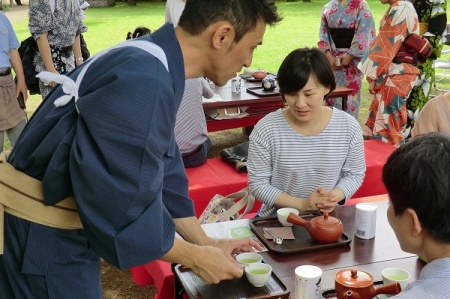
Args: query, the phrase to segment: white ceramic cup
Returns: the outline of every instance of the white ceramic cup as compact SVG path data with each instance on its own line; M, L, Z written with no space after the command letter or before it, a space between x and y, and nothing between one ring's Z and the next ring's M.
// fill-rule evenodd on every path
M272 272L272 268L270 265L263 263L253 263L244 268L245 274L248 280L253 286L257 287L261 287L265 285L269 280Z
M254 263L261 263L262 261L262 257L260 254L252 252L245 252L243 253L237 254L235 258L239 263L247 265L247 266Z
M303 265L295 268L295 299L318 299L322 298L321 290L321 286L322 270L318 267L311 265Z
M295 213L293 214L299 215L299 211L297 209L291 208L281 208L277 210L277 217L280 223L284 226L292 226L293 224L287 222L287 218L290 212Z
M407 271L403 269L394 267L389 267L391 268L386 268L382 270L382 276L384 285L398 282L400 284L402 292L405 289L410 282L410 273Z

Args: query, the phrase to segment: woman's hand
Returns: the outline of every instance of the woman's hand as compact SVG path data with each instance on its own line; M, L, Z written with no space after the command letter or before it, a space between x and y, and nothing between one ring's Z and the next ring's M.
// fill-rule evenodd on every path
M322 212L332 212L335 208L337 205L339 200L337 195L333 192L331 191L329 192L322 188L318 188L313 192L312 192L308 198L309 204L311 207L311 209L315 211L319 210Z
M333 71L337 70L336 61L336 57L333 56L331 52L331 50L330 52L329 50L325 52L325 55Z
M346 53L348 54L346 54L342 56L341 57L341 62L340 67L347 67L352 61L354 57L353 55Z

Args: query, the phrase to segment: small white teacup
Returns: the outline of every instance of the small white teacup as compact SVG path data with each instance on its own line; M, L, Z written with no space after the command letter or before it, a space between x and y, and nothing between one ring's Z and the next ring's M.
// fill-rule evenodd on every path
M245 274L247 278L252 285L256 287L262 287L268 282L272 272L272 268L270 265L263 263L253 263L244 268Z
M403 269L394 267L389 267L391 268L386 268L382 270L382 274L383 282L384 284L399 283L402 291L405 289L410 282L410 273L407 271Z
M289 214L291 212L297 215L299 215L299 211L297 209L291 208L281 208L277 210L277 216L280 223L284 226L292 226L293 224L287 222L287 218Z
M237 254L235 258L238 262L247 266L254 263L261 263L262 261L262 257L260 254L253 252L244 252L244 253Z

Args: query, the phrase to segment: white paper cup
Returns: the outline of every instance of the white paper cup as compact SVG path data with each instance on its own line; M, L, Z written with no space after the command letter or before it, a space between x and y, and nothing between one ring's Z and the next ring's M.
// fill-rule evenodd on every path
M382 276L384 285L398 282L399 283L402 291L405 289L410 282L410 273L406 270L399 268L393 267L389 267L391 268L386 268L382 270Z
M321 284L322 270L318 267L311 265L303 265L295 268L295 299L318 299L322 298L321 291Z
M355 207L356 210L355 215L355 236L362 239L371 239L375 237L376 225L377 210L377 206L372 204L366 203L358 203Z

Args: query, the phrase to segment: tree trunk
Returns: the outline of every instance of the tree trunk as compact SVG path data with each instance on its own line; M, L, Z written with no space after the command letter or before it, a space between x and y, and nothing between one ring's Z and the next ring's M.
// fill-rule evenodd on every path
M128 5L131 6L136 6L136 0L128 0Z

